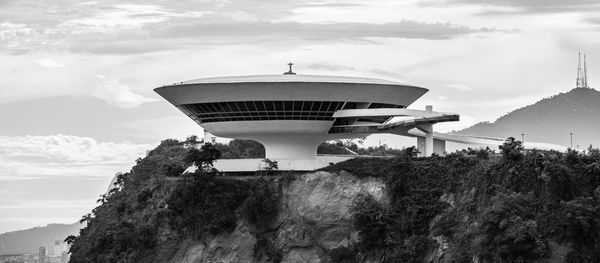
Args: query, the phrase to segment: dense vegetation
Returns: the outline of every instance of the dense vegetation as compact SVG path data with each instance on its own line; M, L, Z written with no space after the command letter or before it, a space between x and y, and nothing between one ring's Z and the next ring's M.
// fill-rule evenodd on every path
M318 147L317 152L319 154L328 154L349 155L356 154L360 155L381 156L397 156L403 154L404 149L399 149L391 148L384 144L379 146L362 147L362 140L353 140L338 140L321 143Z
M228 180L219 177L217 172L211 167L212 161L220 156L220 152L208 144L199 149L191 147L184 147L187 143L174 140L165 140L155 149L149 152L145 158L139 159L130 172L120 175L114 189L106 196L102 196L99 201L100 205L82 219L88 226L82 229L79 236L70 236L66 241L71 243L71 262L166 262L176 251L179 245L187 239L201 239L232 230L236 227L237 217L235 211L241 211L241 215L259 230L278 214L277 199L277 190L270 186L265 179L249 181ZM192 164L201 168L195 172L181 177L182 169Z
M347 256L383 252L386 262L422 262L429 252L434 244L433 236L441 236L447 243L445 262L472 262L475 257L480 262L528 262L549 257L561 247L567 247L567 262L597 262L600 256L600 151L590 148L586 154L573 151L567 153L534 151L524 154L520 142L510 139L501 149L502 156L496 156L487 150L455 153L444 157L416 158L409 154L391 160L373 159L356 159L325 168L330 171L346 170L358 176L384 177L392 200L387 206L374 201L369 195L357 199L352 209L355 227L359 230L361 242L345 251L333 251L332 258L343 258L345 262L353 262L357 258Z
M99 199L99 206L80 221L88 224L77 237L71 236L66 239L71 244L71 262L144 262L163 261L171 257L180 243L190 238L199 240L234 229L238 220L237 210L259 231L267 227L278 213L277 201L278 195L277 189L264 178L248 181L228 180L219 176L219 172L212 167L213 161L219 158L263 158L265 153L264 147L255 141L247 140L233 140L226 144L206 144L199 148L201 144L196 136L191 136L184 141L165 140L155 149L149 152L146 157L138 159L135 166L130 171L119 176L114 189ZM268 258L276 259L282 257L266 237L259 236L256 252ZM352 140L344 143L324 143L321 150L327 154L345 150L345 146L356 150L358 146ZM392 150L384 146L367 150L383 155L389 155ZM184 170L193 164L200 168L194 173L184 174ZM266 175L270 171L261 171L259 175ZM278 165L274 162L269 167Z
M378 177L385 181L390 201L382 204L369 195L358 196L351 209L354 227L358 230L360 242L346 247L339 247L327 252L332 262L356 262L366 257L381 258L386 262L420 262L433 259L432 249L443 242L445 262L528 262L550 258L553 254L566 251L566 262L596 262L600 254L600 150L590 148L586 153L571 151L566 153L537 151L523 152L520 142L510 138L497 155L488 149L457 152L443 157L417 158L413 147L398 151L397 156L390 158L359 158L323 168L332 172L345 170L359 177ZM166 140L136 163L130 172L119 176L115 189L100 198L98 207L82 219L88 226L77 235L67 239L71 244L72 262L167 262L186 239L201 240L233 230L241 219L249 223L256 233L255 255L277 262L282 258L282 251L274 245L268 229L279 212L279 189L264 176L256 180L234 180L222 177L211 165L214 160L226 154L244 156L256 154L253 142L240 142L221 151L218 146L190 147L190 141ZM200 168L195 173L181 174L191 163Z

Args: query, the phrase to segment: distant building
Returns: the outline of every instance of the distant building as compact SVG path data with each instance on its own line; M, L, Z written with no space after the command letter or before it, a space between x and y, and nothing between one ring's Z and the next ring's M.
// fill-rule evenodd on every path
M57 255L47 256L46 259L45 263L64 263L68 262L67 254L63 255Z
M62 253L62 241L60 240L55 240L54 244L54 248L52 256L53 255L61 255Z
M24 254L10 254L0 255L0 263L40 263L38 254L32 254L26 253Z
M70 259L70 253L69 255L68 251L63 251L62 256L62 262L60 263L68 263Z
M47 258L47 248L42 246L42 247L39 248L38 258L38 262L41 263L48 263Z
M21 262L25 263L25 261L24 254L8 254L4 255L0 255L0 263L9 263L7 262L14 263L18 262L21 263Z

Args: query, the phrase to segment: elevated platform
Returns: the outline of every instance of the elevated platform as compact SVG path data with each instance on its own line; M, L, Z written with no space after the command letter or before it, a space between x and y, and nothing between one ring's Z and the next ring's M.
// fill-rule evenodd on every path
M434 132L433 136L435 140L452 142L483 147L487 146L497 150L499 146L503 145L507 138L499 138L486 136L466 135L447 134ZM567 152L568 147L561 145L554 144L541 142L525 141L523 144L523 148L527 150L531 150L535 149L540 150L552 150L562 152ZM426 134L416 129L408 131L410 137L411 136L419 138L423 138Z
M319 155L312 159L290 159L272 158L270 159L278 162L278 170L285 171L313 171L327 166L354 158L361 157L354 155ZM223 172L251 172L261 170L264 166L263 159L218 159L214 164L215 168Z

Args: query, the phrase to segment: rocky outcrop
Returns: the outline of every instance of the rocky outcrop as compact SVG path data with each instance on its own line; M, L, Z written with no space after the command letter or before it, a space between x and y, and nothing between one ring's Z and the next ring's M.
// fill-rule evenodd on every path
M345 247L358 241L356 231L352 228L350 208L355 198L360 194L370 194L378 201L385 202L384 183L380 180L372 178L359 179L352 175L345 173L333 174L325 172L317 172L301 176L282 189L282 212L279 219L280 225L276 235L277 239L276 246L281 249L284 255L283 262L320 262L319 258L315 258L315 254L322 255L324 251L336 248L341 246Z
M257 253L257 242L259 238L267 239L271 249L279 253L281 262L323 262L327 260L326 251L340 247L346 247L358 241L358 232L352 227L350 208L355 198L359 195L372 195L377 201L387 202L384 182L379 179L371 178L360 179L355 176L343 172L337 173L315 172L302 175L293 180L281 179L274 182L278 184L281 192L279 216L268 229L259 231L242 218L233 232L195 242L189 242L182 246L173 258L168 262L177 263L234 262L269 262L274 261L273 257Z
M253 258L254 251L254 247L256 243L256 239L253 234L249 231L248 226L241 224L231 233L226 235L221 235L208 239L203 242L184 242L185 245L181 247L174 258L168 261L174 263L189 263L212 262L249 262L248 260Z

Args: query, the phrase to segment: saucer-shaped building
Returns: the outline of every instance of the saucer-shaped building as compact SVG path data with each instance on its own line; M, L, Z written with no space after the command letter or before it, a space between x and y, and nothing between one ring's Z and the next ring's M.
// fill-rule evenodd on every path
M426 156L434 152L432 123L458 120L458 115L434 112L430 109L423 111L406 108L428 91L424 88L386 80L367 78L291 74L267 75L207 78L177 83L156 88L155 91L210 133L220 137L256 140L265 146L267 158L280 159L308 159L315 158L318 145L322 142L332 139L362 137L375 133L389 133L422 138L420 147ZM408 132L415 127L422 132Z

